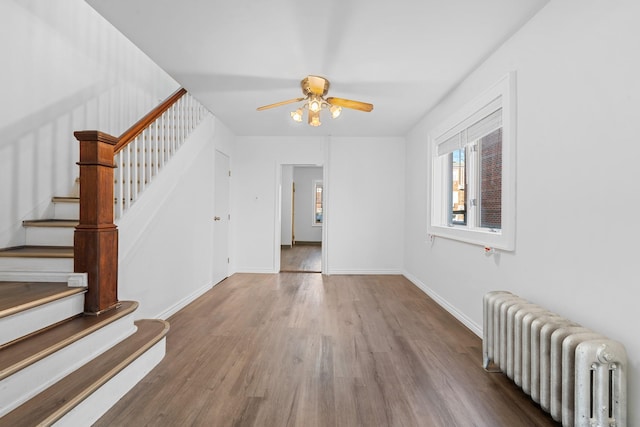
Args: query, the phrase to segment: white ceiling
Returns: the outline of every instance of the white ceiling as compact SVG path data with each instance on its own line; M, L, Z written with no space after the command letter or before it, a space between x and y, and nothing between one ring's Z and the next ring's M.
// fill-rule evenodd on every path
M542 0L326 0L315 2L305 0L86 0L97 10L198 99L238 135L308 136L313 135L351 136L402 136L484 59L549 1ZM332 120L326 112L321 116L323 124L317 128L292 121L288 113L294 109L291 105L258 112L256 107L302 96L299 81L308 74L324 76L332 82L329 95L372 103L375 109L369 113L345 109L338 119Z

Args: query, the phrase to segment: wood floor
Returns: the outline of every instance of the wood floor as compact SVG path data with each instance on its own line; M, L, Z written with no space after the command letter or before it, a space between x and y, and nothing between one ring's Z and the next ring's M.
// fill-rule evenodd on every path
M320 273L322 268L321 263L321 245L298 244L291 247L283 247L281 250L281 272L315 272Z
M167 354L162 362L94 425L99 426L346 426L419 426L423 427L480 426L494 427L558 426L503 374L485 372L481 367L481 341L402 276L327 276L305 273L281 273L272 275L236 274L226 280L169 319L171 326L167 343Z

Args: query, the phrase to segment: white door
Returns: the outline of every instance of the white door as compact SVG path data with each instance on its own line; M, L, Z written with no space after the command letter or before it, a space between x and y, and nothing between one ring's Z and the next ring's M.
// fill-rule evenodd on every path
M228 277L229 258L228 249L229 219L229 186L230 178L229 157L222 153L216 150L215 157L214 213L214 240L213 281L214 285Z

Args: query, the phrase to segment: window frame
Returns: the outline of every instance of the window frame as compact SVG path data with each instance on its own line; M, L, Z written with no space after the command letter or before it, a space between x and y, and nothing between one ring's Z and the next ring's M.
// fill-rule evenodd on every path
M312 201L313 205L312 212L312 226L317 227L322 227L324 218L324 187L323 180L313 180L313 184L312 186L313 190ZM321 211L322 216L320 221L317 221L316 212L317 191L318 187L321 188L321 207L322 213Z
M428 155L432 169L428 211L427 232L429 236L436 236L507 251L515 250L516 202L516 92L515 72L510 72L479 96L445 120L428 135L429 145ZM473 224L461 225L449 224L447 202L451 196L447 194L447 184L451 179L451 170L446 164L450 154L438 154L438 144L467 128L476 121L482 118L483 111L500 98L500 108L502 108L502 165L501 206L501 230L478 227ZM470 164L466 164L471 170L467 172L470 180L475 165Z

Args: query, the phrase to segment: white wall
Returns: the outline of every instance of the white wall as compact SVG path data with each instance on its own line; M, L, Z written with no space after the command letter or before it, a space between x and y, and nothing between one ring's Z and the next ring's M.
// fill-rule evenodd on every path
M50 212L50 198L55 195L65 196L70 194L77 176L78 144L72 133L78 130L95 129L118 136L136 121L179 87L172 79L82 0L30 1L5 0L0 3L0 56L5 59L0 70L3 100L0 106L0 220L0 247L24 244L24 234L20 221L26 219L41 218Z
M294 167L295 197L295 216L294 220L295 224L294 231L296 241L305 242L322 242L322 226L317 226L313 225L314 221L315 201L315 182L323 180L323 171L321 167Z
M232 218L235 246L231 258L232 268L236 271L270 273L279 272L279 252L275 250L281 236L281 217L277 215L280 209L279 202L279 187L282 165L300 164L315 165L323 165L325 157L325 138L237 137L231 187L234 197Z
M482 328L482 296L490 290L507 289L623 343L629 354L629 425L640 425L640 343L637 332L637 308L639 297L636 241L640 236L640 224L634 217L640 209L636 161L640 156L638 125L640 112L640 28L637 24L640 3L635 0L567 0L551 2L422 120L409 136L407 144L405 266L407 276L439 299L478 333ZM430 242L427 238L427 187L430 183L427 135L431 129L511 70L517 72L517 213L516 250L487 257L481 247L440 238Z
M327 181L325 174L325 185L327 209L324 227L328 227L330 249L328 263L332 273L359 274L398 274L401 270L403 255L404 181L404 138L333 138L330 150L330 161Z
M281 245L292 245L292 224L293 220L292 216L293 212L292 195L292 188L294 179L293 176L293 165L282 165L281 192Z
M119 222L119 299L139 301L140 307L136 313L137 318L152 317L166 318L212 286L214 192L214 157L216 146L214 127L218 125L210 115L192 134L158 176Z
M231 192L236 195L235 212L235 247L236 271L247 272L278 272L279 251L275 253L275 239L280 237L280 217L276 217L279 209L277 185L282 164L324 165L325 217L325 249L328 253L328 265L322 264L329 274L350 273L397 273L401 271L403 255L404 181L404 138L274 138L238 137L235 155L235 169Z

